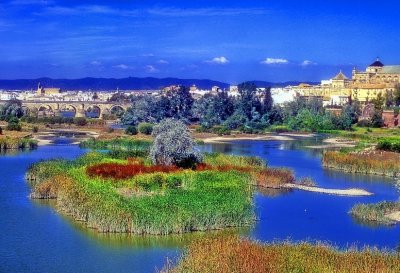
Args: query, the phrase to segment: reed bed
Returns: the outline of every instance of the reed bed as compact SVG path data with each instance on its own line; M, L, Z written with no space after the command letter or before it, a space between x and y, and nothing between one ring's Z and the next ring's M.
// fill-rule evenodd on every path
M105 154L91 153L73 161L55 160L36 164L30 168L27 178L31 180L33 190L31 197L44 199L55 198L58 210L73 217L76 221L83 221L89 227L101 232L123 232L137 234L151 234L164 235L172 233L181 233L199 230L209 230L251 225L255 219L252 201L252 191L250 185L251 175L233 170L225 172L221 172L214 170L205 170L201 172L186 170L179 172L142 173L131 178L117 181L97 176L90 177L86 172L86 167L98 164L128 162L110 158ZM131 163L137 164L141 161L131 159ZM132 193L124 196L121 191Z
M363 221L380 223L381 224L387 224L389 225L397 222L392 219L390 219L387 215L394 212L400 212L400 202L394 202L385 201L375 204L357 204L351 209L350 214L359 219Z
M261 159L211 154L205 156L205 163L198 165L196 169L181 169L176 167L156 166L143 157L123 159L111 157L108 153L91 152L75 160L56 160L41 162L32 166L26 175L32 186L31 198L56 199L57 208L60 212L70 215L77 221L82 221L89 227L101 232L166 235L172 233L179 233L210 230L251 225L255 220L252 196L254 192L253 185L276 188L283 184L295 182L292 171L284 169L269 169Z
M337 272L344 273L376 272L383 273L391 273L400 272L400 254L381 252L375 249L366 249L361 251L353 250L349 250L341 252L331 247L321 244L313 245L306 243L291 244L287 243L265 245L245 239L241 239L234 237L230 237L208 238L196 241L191 244L182 258L176 267L168 265L160 272L167 273L224 273L228 272L249 273L267 273L271 272L288 273L306 273L310 272L327 273Z
M369 150L371 151L367 151L355 153L349 153L333 151L329 151L324 153L323 158L323 163L324 167L337 169L352 173L359 173L380 175L384 176L393 177L400 177L400 166L399 162L400 158L400 154L377 151Z
M152 142L148 140L140 140L125 138L121 138L106 140L100 140L93 138L88 140L87 140L80 143L80 147L92 149L97 150L117 150L140 151L148 151Z
M0 138L0 150L4 150L15 149L15 150L20 149L32 149L36 148L38 143L36 140L29 138L17 138L7 137L4 137Z

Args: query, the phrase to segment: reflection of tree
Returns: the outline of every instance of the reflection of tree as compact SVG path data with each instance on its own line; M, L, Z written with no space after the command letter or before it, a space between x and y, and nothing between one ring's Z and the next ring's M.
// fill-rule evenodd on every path
M284 189L286 188L280 189L274 189L262 187L258 187L257 190L262 196L267 197L279 197L283 195L286 195L292 192L294 190L290 189Z

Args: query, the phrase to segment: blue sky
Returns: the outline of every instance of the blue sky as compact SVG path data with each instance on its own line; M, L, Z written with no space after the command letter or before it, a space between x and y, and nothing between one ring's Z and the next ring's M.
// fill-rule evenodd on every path
M128 0L112 1L40 0L1 0L0 5L0 79L49 77L58 78L105 77L160 77L205 78L235 83L246 80L263 80L277 82L294 80L303 81L316 81L333 77L341 68L349 75L353 66L363 69L378 56L386 64L400 64L400 21L398 17L399 3L395 1L321 1L290 0L270 1L206 1L174 1Z

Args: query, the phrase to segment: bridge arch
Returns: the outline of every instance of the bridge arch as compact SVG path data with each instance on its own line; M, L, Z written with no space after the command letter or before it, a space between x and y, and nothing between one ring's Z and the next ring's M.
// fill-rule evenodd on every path
M76 117L78 112L78 109L75 105L71 104L61 104L59 107L60 114L64 117Z
M38 116L54 116L54 110L51 105L47 104L41 104L38 108Z
M126 112L126 108L124 106L118 105L112 105L110 108L110 113L111 115L115 115L117 118L121 118L124 113Z
M101 118L103 113L102 108L100 106L96 105L90 105L86 108L85 115L86 117L91 118Z

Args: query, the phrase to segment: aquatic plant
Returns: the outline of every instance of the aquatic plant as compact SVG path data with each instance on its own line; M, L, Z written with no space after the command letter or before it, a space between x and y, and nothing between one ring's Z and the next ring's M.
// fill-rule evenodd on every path
M73 161L57 160L36 164L30 168L28 176L32 185L32 198L55 198L58 210L71 216L78 221L83 221L88 227L93 228L101 232L124 232L138 234L164 234L189 232L196 230L204 230L219 229L227 227L251 225L254 221L254 213L252 207L252 191L250 187L251 175L235 171L222 172L211 170L205 170L201 172L190 170L178 172L141 173L129 179L121 180L110 179L99 176L87 176L85 167L106 163L114 163L121 164L125 161L110 158L103 154L91 153ZM127 164L146 166L143 161L132 159Z
M323 166L325 167L338 169L342 170L346 172L355 173L374 174L392 177L400 177L400 165L399 163L400 155L381 152L369 151L354 153L350 153L334 151L326 151L323 156Z
M81 142L80 145L81 148L86 148L98 150L118 150L141 151L148 151L152 141L140 139L120 138L113 139L107 140L102 140L91 138L91 139Z
M365 221L370 221L385 224L392 224L396 222L389 218L388 214L395 212L400 212L400 202L394 202L385 201L375 204L357 204L353 207L349 213L358 219Z
M323 244L312 245L308 243L301 243L293 244L286 242L284 243L264 245L247 239L240 239L235 236L226 237L208 238L197 240L190 244L182 258L175 267L168 263L161 272L166 273L207 273L211 272L216 273L237 272L250 273L277 272L281 273L308 272L328 273L335 272L348 273L371 272L389 273L400 272L400 255L393 253L389 253L367 248L361 251L352 249L341 251Z
M1 138L0 139L0 150L15 149L33 149L37 147L38 142L35 140L31 138L19 138L7 137L3 137Z

